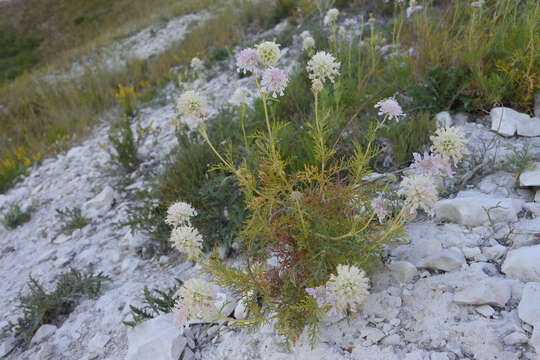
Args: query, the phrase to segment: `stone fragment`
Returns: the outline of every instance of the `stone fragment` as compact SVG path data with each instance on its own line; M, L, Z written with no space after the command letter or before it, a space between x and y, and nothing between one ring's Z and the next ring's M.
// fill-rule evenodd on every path
M48 338L57 331L57 327L51 324L44 324L37 330L32 338L31 343L34 344L40 343Z
M369 327L364 329L361 332L361 337L365 337L365 338L373 343L376 343L386 336L385 335L381 330L373 327Z
M514 136L517 130L518 123L523 122L530 121L530 117L526 114L520 113L510 108L502 107L498 107L492 109L490 113L491 121L491 130L492 130L503 136Z
M503 280L489 279L480 283L476 283L456 293L453 300L456 304L471 305L490 305L504 307L511 296L511 287Z
M521 320L531 325L536 328L538 325L540 328L540 282L529 282L524 286L523 291L522 297L520 303L518 307L518 315Z
M506 247L499 244L489 247L485 247L481 250L483 254L487 260L496 260L502 257L506 252Z
M92 217L107 211L112 207L117 196L114 190L110 186L106 186L99 194L92 199L83 204L82 209L83 213L87 216Z
M436 216L440 219L449 221L466 226L478 226L488 224L490 221L494 223L507 222L513 222L517 220L517 215L523 206L523 200L504 198L492 198L481 194L480 196L460 197L438 201L435 207Z
M437 128L445 127L449 127L453 125L453 121L451 116L449 112L445 111L444 111L437 114L436 115L436 124Z
M540 162L537 162L534 167L530 169L525 171L521 174L519 178L520 186L533 186L537 187L540 186ZM535 197L535 202L536 200L536 195Z
M537 354L540 354L540 282L530 282L524 286L521 300L518 309L518 315L520 319L534 328L529 342L536 350Z
M188 350L186 347L187 341L182 335L180 329L175 326L173 322L172 313L161 315L153 319L148 320L140 324L136 327L132 329L128 329L128 352L125 360L178 360L184 349Z
M535 102L534 113L535 117L540 118L540 92L539 92L535 94Z
M482 305L475 308L475 311L487 318L489 318L494 315L495 311L491 306L487 305Z
M518 279L525 282L533 281L540 282L540 245L535 246L521 247L521 248L509 251L503 264L501 269L503 273L512 278Z
M528 342L528 336L521 332L516 331L511 333L503 338L503 343L507 345L516 345L526 343Z
M408 283L412 281L417 274L417 269L414 265L409 262L405 261L393 261L388 267L391 272L393 277L397 280L403 283Z
M386 336L382 341L382 344L387 345L399 345L401 342L401 338L399 334L394 334Z
M237 319L241 320L246 319L248 314L247 313L248 310L243 301L239 301L235 308L234 313L234 317Z
M105 347L110 340L110 336L103 334L99 333L101 334L97 334L89 341L88 345L88 349L92 352L97 353L103 353Z
M13 336L8 336L2 340L2 342L0 345L0 357L4 357L10 353L15 347L17 343L17 339Z
M466 262L464 257L460 250L452 249L445 249L438 253L428 257L422 260L418 265L419 268L429 268L427 269L446 271L446 272L456 270L462 267Z
M521 136L532 137L540 136L540 118L534 117L529 117L528 121L524 119L523 120L517 123L517 134Z

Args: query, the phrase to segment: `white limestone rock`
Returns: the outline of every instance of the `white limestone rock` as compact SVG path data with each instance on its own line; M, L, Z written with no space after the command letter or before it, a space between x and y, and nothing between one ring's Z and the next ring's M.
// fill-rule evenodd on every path
M187 343L180 330L173 324L172 314L164 314L152 319L148 320L140 324L136 327L132 329L128 329L128 352L125 360L178 360L184 349Z
M393 261L388 267L390 270L393 277L397 280L403 283L408 283L412 281L418 272L416 266L409 262L405 261Z
M514 136L517 130L518 123L526 121L530 121L530 117L526 114L520 113L510 108L502 107L498 107L492 109L490 113L491 121L491 130L492 130L503 136Z
M440 252L426 258L419 262L418 267L421 268L428 268L428 269L445 271L447 272L459 269L467 263L461 251L453 248L454 249L445 249Z
M512 278L518 279L525 282L533 281L540 282L540 245L524 247L509 251L501 269L503 273Z
M518 199L500 198L493 198L483 195L474 196L458 197L452 199L447 199L438 201L435 207L436 216L441 220L445 220L471 227L488 224L490 219L493 223L509 222L513 222L517 220L517 215L523 206L523 201Z
M534 329L529 343L536 349L537 354L540 354L540 282L531 282L526 284L523 290L522 298L518 307L518 315L521 320L534 327Z
M490 305L504 307L511 296L511 287L503 280L489 279L479 283L475 283L456 293L453 300L456 304L471 305Z
M528 342L528 336L523 333L524 332L518 331L516 331L511 333L503 338L503 343L507 345L516 345L526 343Z
M489 318L495 314L495 311L491 306L487 305L482 305L475 308L475 311L487 318Z
M49 324L44 324L37 330L32 338L31 343L33 344L37 344L47 339L57 331L57 327L55 325Z
M437 114L436 115L436 124L437 128L445 127L449 127L453 125L453 121L451 116L449 112L445 111L444 111Z
M487 260L497 260L501 258L506 252L507 248L506 247L499 244L496 244L496 245L488 247L484 247L482 250L483 255L484 255Z
M92 199L86 202L82 207L82 212L88 216L92 217L105 212L109 210L112 206L117 196L115 192L110 186L106 186L99 194Z
M521 136L529 137L533 137L540 136L540 118L536 117L529 117L528 121L524 118L519 122L517 124L517 134Z
M519 179L520 183L520 186L533 186L537 187L540 186L540 162L537 162L534 168L526 171L521 174Z

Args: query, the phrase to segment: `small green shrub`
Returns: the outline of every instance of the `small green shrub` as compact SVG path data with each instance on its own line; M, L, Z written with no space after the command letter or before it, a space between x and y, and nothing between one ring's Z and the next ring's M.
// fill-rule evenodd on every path
M154 289L150 290L145 286L143 290L143 303L142 307L137 307L130 304L130 313L132 317L132 321L122 321L126 326L133 327L146 320L151 319L161 314L170 313L174 307L177 297L177 291L183 283L180 279L175 279L176 281L175 285L164 290Z
M534 156L530 151L530 145L526 142L521 148L515 147L511 147L511 153L506 157L505 161L505 165L509 167L505 168L515 174L514 180L515 182L524 171L530 170L535 168Z
M134 132L132 129L132 123L134 119L124 115L111 129L108 138L109 142L112 146L112 150L102 147L108 152L111 162L126 173L131 173L137 169L141 161L138 156L138 150L140 146L144 141L150 132L151 125L147 127L141 127L139 124Z
M32 208L28 208L23 211L18 204L12 206L4 216L2 220L2 224L9 229L13 229L24 223L28 222L31 217Z
M178 200L188 202L197 209L198 215L192 219L205 239L204 248L208 249L220 245L229 246L234 239L244 218L244 200L236 180L227 172L213 169L218 163L218 159L197 132L190 132L181 126L177 133L178 144L165 163L163 172L154 184L151 191L138 193L141 204L128 211L128 221L123 225L128 225L134 230L151 231L151 237L155 253L167 253L172 249L169 241L170 227L164 223L163 219L169 205ZM207 120L208 132L222 150L231 146L239 156L243 151L241 145L243 141L239 124L235 119L237 109L225 106L214 116Z
M228 49L224 47L213 47L209 52L207 60L208 64L211 64L225 60L230 56L230 53Z
M80 208L76 207L71 209L66 207L64 210L56 209L56 215L59 220L62 224L61 231L70 231L82 228L88 223L88 219L83 216Z
M383 132L383 136L388 139L391 145L393 159L396 167L407 165L411 158L411 154L415 152L422 153L426 149L426 145L430 143L429 137L435 129L435 120L432 114L427 111L420 111L407 118L400 120L400 122L389 125Z
M0 85L6 81L12 80L37 64L40 60L40 56L38 48L40 41L16 31L14 29L5 27L0 22Z
M101 273L97 275L85 275L74 269L70 271L61 275L57 283L54 291L48 292L37 280L30 276L29 280L27 284L28 292L24 294L21 292L16 299L18 303L17 307L23 312L23 316L18 319L16 323L10 323L9 328L16 336L21 338L28 345L37 329L44 324L53 324L59 326L67 316L73 311L75 307L83 297L87 296L92 299L97 297L101 288L102 282L110 279Z
M452 68L448 69L442 66L437 66L430 68L419 83L409 86L405 89L405 93L413 98L413 101L406 110L410 112L421 110L435 112L454 110L471 110L471 106L472 98L464 93L470 87L469 80L471 75L466 72L463 68Z

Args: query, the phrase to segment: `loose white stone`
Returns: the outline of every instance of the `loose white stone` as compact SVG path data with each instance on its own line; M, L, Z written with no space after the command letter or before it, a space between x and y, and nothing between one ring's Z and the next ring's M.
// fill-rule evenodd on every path
M393 335L386 336L382 341L383 344L388 345L399 345L401 342L401 338L399 334L391 334Z
M439 113L436 115L436 124L437 128L445 127L449 127L453 125L453 121L451 116L448 111L444 111Z
M385 337L385 334L380 330L376 328L370 327L363 329L360 336L365 338L373 343L377 343L380 340Z
M536 328L538 326L540 326L540 282L529 282L524 286L523 291L522 297L520 303L518 307L518 314L520 319Z
M503 340L504 344L509 345L516 345L529 342L528 341L528 337L524 333L515 331L511 333L503 338Z
M529 121L531 117L526 114L520 113L510 108L502 107L498 107L492 109L490 113L491 121L491 130L495 131L499 134L505 136L512 136L516 133L517 129L519 123L523 121Z
M536 187L540 186L540 162L537 162L533 168L529 170L525 171L521 174L519 179L521 187L522 186L536 186Z
M241 320L246 319L248 314L248 310L243 301L239 301L236 306L234 310L234 317Z
M180 356L186 347L187 341L182 335L180 330L173 323L172 314L165 314L139 324L137 327L128 329L128 352L125 360L178 360Z
M453 301L459 304L470 305L482 305L505 306L511 295L511 287L503 280L489 279L480 283L476 283L456 293L454 297Z
M540 282L540 245L524 247L509 251L501 269L503 273L512 278L518 279L525 282L534 281Z
M51 324L44 324L37 330L32 338L31 343L35 344L39 343L48 338L57 331L57 327Z
M466 262L464 257L461 251L453 249L447 249L424 259L418 264L418 267L423 268L446 271L446 272L456 270L462 267Z
M436 216L442 220L446 220L463 225L470 226L478 226L488 224L490 220L494 223L505 222L513 222L517 220L517 215L523 206L524 201L516 199L507 199L492 198L485 196L468 196L466 197L459 197L452 199L447 199L438 201L435 207Z
M103 334L96 334L90 341L88 344L88 348L91 352L98 353L103 353L105 347L110 340L110 336Z
M408 283L412 281L418 272L415 266L409 262L405 261L396 261L388 265L393 277L397 280L404 283Z
M534 328L530 341L530 344L536 348L536 352L540 354L540 282L532 283L532 282L526 284L523 290L522 298L518 307L518 315L521 320L533 326Z
M537 203L539 203L540 201L540 189L537 189L535 193L534 201Z
M106 186L97 196L90 200L85 203L82 208L83 213L89 216L94 216L100 214L109 210L114 202L117 196L114 190L110 186Z
M9 336L3 340L0 346L0 357L3 357L10 353L13 350L17 343L17 339L13 336Z
M482 305L475 308L476 309L474 310L485 317L489 318L494 315L495 311L491 306L487 305Z
M507 249L506 247L499 244L489 247L485 247L482 249L482 253L483 253L487 260L496 260L500 258L505 254Z

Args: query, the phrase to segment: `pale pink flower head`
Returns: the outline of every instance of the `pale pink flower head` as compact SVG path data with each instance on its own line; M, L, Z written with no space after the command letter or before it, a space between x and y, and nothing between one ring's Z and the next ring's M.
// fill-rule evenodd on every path
M237 56L236 60L236 64L238 68L238 72L242 72L245 74L248 72L255 72L257 68L258 63L256 50L252 48L246 48L241 51Z
M374 198L371 203L371 207L373 208L375 214L377 215L379 222L381 222L385 219L388 214L388 211L384 203L384 201L382 195L383 194L379 194L378 197Z
M344 25L350 27L357 24L357 20L353 18L349 18L344 21Z
M382 100L377 103L374 107L379 109L378 115L382 115L387 116L391 119L394 119L399 122L399 118L405 116L401 107L394 97L390 97L392 98L387 98Z
M318 308L328 304L331 306L331 307L327 314L331 316L337 316L341 313L336 309L336 303L332 297L331 297L327 287L325 285L321 285L313 288L306 288L305 291L316 300Z
M451 177L454 174L448 162L441 158L437 155L432 155L427 152L424 152L423 159L421 154L417 153L413 153L413 155L415 162L410 165L410 168L415 170L416 174L422 175L435 176L445 174Z
M271 92L273 97L276 98L278 93L281 97L283 94L283 92L287 85L288 81L287 75L280 69L276 68L270 68L265 70L263 74L261 84L264 91L269 93Z

